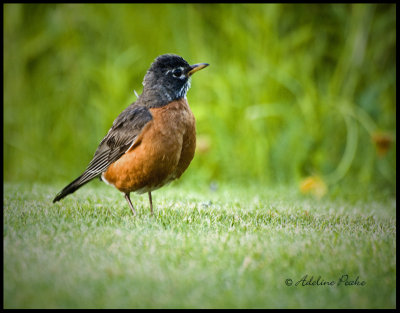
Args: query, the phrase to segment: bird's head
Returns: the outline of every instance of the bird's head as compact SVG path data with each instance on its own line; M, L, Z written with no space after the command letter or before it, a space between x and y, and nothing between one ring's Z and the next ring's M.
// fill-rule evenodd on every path
M193 73L204 68L210 64L202 63L191 65L180 56L173 54L165 54L157 57L150 67L145 76L143 81L144 91L149 91L158 93L160 95L164 96L170 101L185 97L187 92L190 87L190 78Z

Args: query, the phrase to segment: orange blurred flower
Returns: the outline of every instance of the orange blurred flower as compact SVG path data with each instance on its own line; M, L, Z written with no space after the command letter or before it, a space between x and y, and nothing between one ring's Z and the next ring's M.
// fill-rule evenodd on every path
M393 141L393 139L391 135L387 133L381 132L375 132L377 133L373 133L371 137L376 147L378 156L382 157L387 154L387 153L390 148Z
M323 197L326 193L328 189L326 184L323 180L322 178L317 175L315 175L307 177L300 182L300 189L301 193L306 194L311 194L316 197L319 198Z

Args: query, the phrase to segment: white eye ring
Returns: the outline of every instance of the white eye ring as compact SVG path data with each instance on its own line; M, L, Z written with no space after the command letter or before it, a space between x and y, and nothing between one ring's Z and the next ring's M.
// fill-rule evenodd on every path
M172 72L172 76L176 78L183 79L187 76L184 73L184 69L183 67L179 67L177 68L176 68L172 70L168 70L166 73L166 75L167 75Z

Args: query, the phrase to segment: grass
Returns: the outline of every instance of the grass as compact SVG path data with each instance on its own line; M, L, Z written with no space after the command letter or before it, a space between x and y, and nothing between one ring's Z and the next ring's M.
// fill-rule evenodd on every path
M322 200L301 196L293 187L234 186L222 185L212 189L205 186L192 186L187 183L169 186L153 193L155 216L150 216L147 195L131 197L139 214L134 219L123 197L110 187L93 182L59 203L51 204L52 198L61 186L20 183L5 183L4 191L4 308L395 308L396 278L396 202L395 197L376 192L329 194ZM294 286L304 275L315 280L336 281L335 286ZM337 286L337 280L344 274L348 274L350 280L366 281L366 286ZM289 287L284 284L289 277L294 284Z

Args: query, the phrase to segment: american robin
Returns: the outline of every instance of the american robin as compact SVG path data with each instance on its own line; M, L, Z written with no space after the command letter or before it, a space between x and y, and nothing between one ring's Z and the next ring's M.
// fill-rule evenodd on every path
M136 101L126 108L115 120L111 128L100 143L91 161L84 173L68 185L56 195L52 203L59 201L96 177L113 186L123 193L134 215L136 212L130 198L130 192L148 193L151 211L153 215L153 209L151 192L180 177L187 168L194 156L196 142L195 119L186 99L186 95L190 85L191 75L209 65L205 63L191 65L180 56L172 54L164 54L156 58L145 75L143 82L143 91Z

